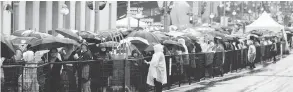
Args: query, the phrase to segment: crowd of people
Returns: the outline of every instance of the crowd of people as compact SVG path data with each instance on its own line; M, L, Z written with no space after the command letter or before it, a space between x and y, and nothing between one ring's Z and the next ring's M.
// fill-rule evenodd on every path
M90 45L85 41L79 46L70 45L59 48L53 48L48 51L36 51L32 50L30 45L26 44L21 45L14 56L10 58L1 58L1 64L6 65L10 65L14 63L19 63L27 67L22 70L19 68L2 68L3 72L1 77L2 81L2 92L54 92L69 92L75 90L82 90L82 92L101 92L102 90L106 90L109 78L113 76L113 72L104 73L102 67L107 67L108 71L113 71L113 62L106 62L111 59L109 54L110 48L97 45ZM189 53L221 52L248 48L248 54L247 58L250 63L249 65L251 69L255 68L254 62L256 57L256 46L263 46L273 44L271 50L271 55L275 56L277 51L277 47L276 43L281 41L278 37L264 38L260 38L253 36L247 39L242 39L236 38L232 40L225 40L220 37L216 37L212 40L201 39L197 40L192 40L192 43L186 43L185 39L181 38L176 41L182 46L167 46L163 43L154 45L154 51L145 51L141 52L136 50L132 51L131 57L146 57L150 56L153 58L149 59L145 58L144 62L136 65L140 67L149 67L147 77L145 81L148 84L156 87L156 92L162 92L162 85L167 84L167 76L169 73L170 67L172 67L172 74L178 73L180 74L187 73L196 67L195 62L190 61L193 57L188 56ZM221 59L221 56L211 56L207 55L206 65L205 66L207 70L211 69L214 59ZM86 61L89 60L95 60L100 61L93 63L63 63L69 61ZM169 58L165 58L166 55L173 55L172 60L172 65L169 66L170 62L167 62ZM39 68L33 68L47 63L51 63ZM223 76L223 68L220 66L221 75ZM211 76L210 70L208 71L206 76ZM109 66L102 66L104 62ZM219 66L223 65L225 61L224 60ZM273 61L277 61L275 57ZM16 86L21 87L17 89ZM40 57L36 56L40 55Z

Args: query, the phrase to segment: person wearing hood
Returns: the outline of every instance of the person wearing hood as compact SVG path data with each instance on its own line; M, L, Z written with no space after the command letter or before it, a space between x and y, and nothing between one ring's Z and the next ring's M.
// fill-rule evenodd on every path
M150 65L149 67L148 76L147 74L147 79L146 83L152 86L155 86L155 92L162 92L162 86L167 83L167 79L166 66L165 57L163 51L163 46L160 44L158 44L153 46L154 48L155 53L154 53L150 62L145 61L145 63L149 64Z
M23 85L20 85L24 88L20 89L19 90L19 91L30 92L39 91L39 86L37 78L37 69L35 68L24 68L23 71L23 73L21 77L19 77L19 81L20 83L23 78ZM37 64L35 63L39 63L35 60L35 54L32 49L31 46L32 45L25 44L28 45L24 47L27 47L22 51L24 51L23 55L23 59L25 62L26 63L32 63L30 64L25 64L25 67L37 67Z
M254 62L256 57L256 49L254 44L252 40L248 40L247 43L249 45L248 52L248 57L249 65L251 69L255 68Z
M182 39L178 39L178 42L183 46L184 50L185 51L182 51L183 66L183 73L188 76L185 77L190 76L189 73L190 75L190 70L189 72L190 68L189 62L190 63L189 59L189 55L187 54L189 54L188 49L186 45L185 40L181 38Z

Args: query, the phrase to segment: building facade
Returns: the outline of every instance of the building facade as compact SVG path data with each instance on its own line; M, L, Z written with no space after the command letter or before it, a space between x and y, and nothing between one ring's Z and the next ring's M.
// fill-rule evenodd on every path
M19 2L13 1L1 1L0 4L1 9L0 10L0 25L1 33L6 35L10 35L13 31L18 30L29 30L27 29L35 30L41 32L46 32L49 30L53 30L59 28L63 28L84 31L88 31L95 32L95 23L99 23L98 31L109 30L115 29L116 27L117 5L117 1L108 1L104 9L99 11L100 12L95 12L95 9L92 10L88 8L86 1L17 1ZM69 12L66 16L61 13L62 6L65 4L69 10ZM6 8L9 3L12 7L11 11L6 9ZM95 22L95 18L98 18L98 22ZM98 13L98 15L95 14Z

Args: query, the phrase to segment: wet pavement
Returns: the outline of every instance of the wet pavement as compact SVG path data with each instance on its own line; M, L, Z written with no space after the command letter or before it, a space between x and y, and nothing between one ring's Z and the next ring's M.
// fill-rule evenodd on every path
M271 64L267 66L259 65L256 69L252 70L246 69L248 70L242 70L241 72L231 73L224 75L224 77L220 77L208 80L203 81L198 83L194 83L190 85L186 85L169 90L163 92L293 92L293 56L292 54L274 64Z

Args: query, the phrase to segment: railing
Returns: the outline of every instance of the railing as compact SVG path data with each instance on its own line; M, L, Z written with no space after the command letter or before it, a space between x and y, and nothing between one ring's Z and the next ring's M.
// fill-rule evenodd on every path
M150 61L151 57L147 57L145 58L139 58L123 60L105 60L101 59L97 60L75 61L68 61L49 63L27 64L7 64L2 66L4 73L4 83L2 80L1 91L5 92L55 92L57 88L61 92L80 92L88 90L92 92L99 92L103 91L110 92L144 92L153 90L153 87L148 86L146 82L148 70L148 65L144 64L144 60ZM164 89L168 89L179 86L186 83L198 82L207 77L221 76L226 73L240 70L246 68L248 63L247 58L247 53L248 49L243 49L239 50L211 53L193 53L186 55L176 55L166 56L167 76L168 83L164 85ZM272 59L273 55L270 55L271 44L270 45L257 47L257 54L255 62L258 63ZM58 75L58 71L50 69L51 65L55 67L63 65L62 73ZM277 44L278 51L278 56L281 54L280 43Z

